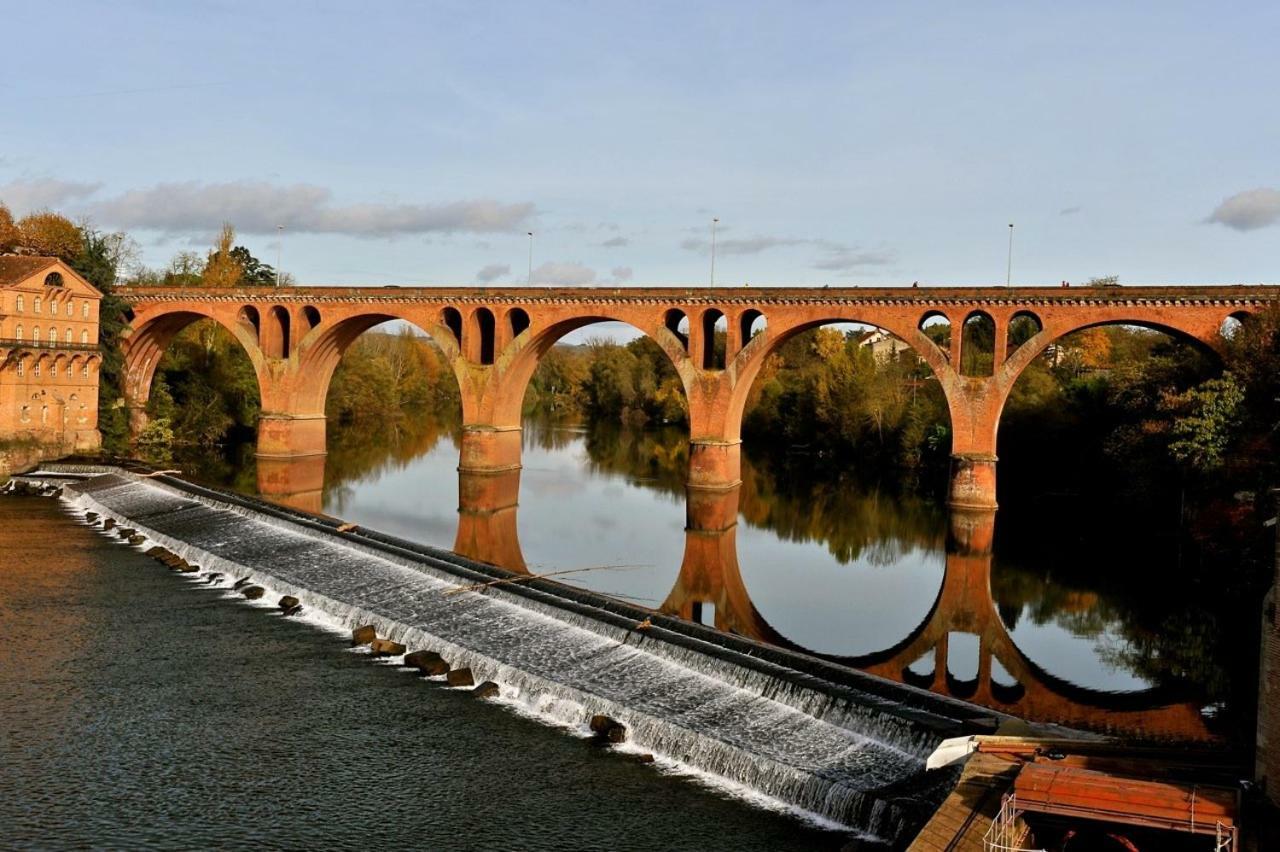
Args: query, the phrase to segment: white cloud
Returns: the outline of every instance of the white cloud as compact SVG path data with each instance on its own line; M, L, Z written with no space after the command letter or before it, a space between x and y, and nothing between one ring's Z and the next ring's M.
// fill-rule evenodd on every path
M168 234L199 234L202 240L226 221L231 221L242 234L275 234L280 224L292 233L337 234L366 238L386 238L437 233L486 233L519 230L536 212L531 202L505 203L485 198L432 204L358 202L347 204L334 203L330 189L310 184L277 185L257 180L207 184L198 182L165 183L97 200L91 198L101 187L100 183L64 181L46 178L19 180L0 186L0 198L19 214L42 208L75 205L70 214L86 214L106 226L159 231Z
M536 285L571 286L584 286L596 282L597 274L595 270L580 263L574 262L545 262L532 271L532 283Z
M896 259L896 255L888 249L862 250L834 244L826 248L826 254L812 264L813 268L826 271L849 272L864 268L891 265Z
M560 286L564 287L621 284L630 280L633 275L631 267L614 267L610 272L610 277L602 279L595 269L578 262L546 262L532 270L532 284L546 286Z
M755 236L755 237L731 239L718 239L716 243L716 252L720 255L752 255L774 248L801 245L816 242L812 240L766 236ZM699 238L691 238L681 242L681 247L687 250L703 253L709 253L711 244L709 239Z
M477 282L486 283L490 283L504 276L509 276L511 271L510 265L505 264L489 264L480 269L476 275Z
M1218 223L1239 231L1250 231L1280 222L1280 189L1261 187L1259 188L1240 192L1223 200L1208 218L1207 222Z
M101 187L101 183L66 181L48 178L16 180L0 186L0 202L7 204L15 215L21 215L45 208L57 208L69 202L77 201L95 193Z

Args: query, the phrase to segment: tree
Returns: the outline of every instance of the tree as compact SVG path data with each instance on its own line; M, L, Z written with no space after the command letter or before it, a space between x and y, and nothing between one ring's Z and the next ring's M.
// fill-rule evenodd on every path
M276 282L276 272L273 267L262 262L252 255L245 246L236 246L231 251L231 255L237 262L241 269L241 281L244 286L274 286Z
M218 238L213 249L208 254L203 273L203 284L208 287L225 288L236 287L242 283L245 271L234 253L235 230L231 223L224 222Z
M1186 463L1201 472L1211 471L1221 466L1224 453L1232 437L1232 428L1238 421L1240 407L1246 396L1231 373L1225 373L1221 378L1211 379L1180 394L1167 396L1163 402L1165 408L1179 413L1172 423L1171 431L1174 438L1169 445L1169 451L1175 460Z
M20 232L8 207L0 201L0 254L12 252L20 244Z
M56 257L65 261L69 261L79 255L83 248L83 237L81 228L66 217L48 210L42 210L25 216L17 223L22 248L36 255Z

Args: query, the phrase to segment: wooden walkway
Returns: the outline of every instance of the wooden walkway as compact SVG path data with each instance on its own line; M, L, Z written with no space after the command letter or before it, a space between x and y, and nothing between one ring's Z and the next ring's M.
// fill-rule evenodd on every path
M983 839L1000 809L1002 798L1012 787L1015 778L1022 766L1022 762L999 755L976 752L968 759L957 785L908 848L912 852L983 852Z

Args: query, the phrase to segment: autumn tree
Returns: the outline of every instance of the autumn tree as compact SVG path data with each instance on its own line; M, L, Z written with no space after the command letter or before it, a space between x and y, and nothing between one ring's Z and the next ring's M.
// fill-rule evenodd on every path
M81 228L65 216L48 210L42 210L25 216L17 223L20 243L22 248L35 255L56 257L68 262L79 255L83 248L83 237Z
M203 273L203 285L210 287L228 288L238 286L241 282L244 270L233 253L235 238L235 230L231 223L224 222L214 247L208 254Z
M20 232L8 207L0 201L0 254L12 252L20 243Z

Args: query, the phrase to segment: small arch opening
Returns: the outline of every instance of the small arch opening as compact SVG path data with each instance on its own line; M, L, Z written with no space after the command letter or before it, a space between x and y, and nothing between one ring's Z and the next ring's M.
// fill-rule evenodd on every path
M686 314L678 308L671 308L664 314L664 325L669 330L679 339L686 352L688 352L690 323Z
M260 335L261 319L257 308L251 305L246 305L241 308L238 314L238 322L256 338Z
M487 308L482 307L477 309L475 313L475 319L480 338L479 362L483 365L490 365L494 363L495 357L495 350L496 324L493 312Z
M508 311L507 318L512 339L517 337L530 327L530 319L528 314L523 308L514 308Z
M767 326L767 321L763 313L756 309L748 309L741 314L740 321L740 338L742 346L746 346L754 336L762 332Z
M990 315L980 311L975 311L966 318L963 328L960 371L962 375L970 377L984 377L994 375L995 322Z
M939 311L930 311L921 318L918 328L949 358L952 338L952 332L951 321L947 315Z
M288 311L280 305L270 308L265 329L263 331L260 344L267 358L288 358L290 353L290 317Z
M722 312L713 308L704 312L702 316L703 351L703 368L721 370L725 368L726 362L727 330L727 320Z
M460 349L461 348L463 337L463 323L461 313L456 309L452 307L445 307L442 312L442 322L452 333Z
M1242 327L1244 320L1248 318L1248 312L1240 311L1231 314L1224 318L1219 327L1219 334L1226 340L1232 340Z
M44 286L49 287L55 287L60 288L65 286L64 279L60 272L55 271L48 274L44 280Z
M1012 316L1009 322L1006 336L1007 346L1007 353L1011 354L1018 348L1040 332L1044 326L1037 315L1029 311L1019 311Z
M313 306L308 305L303 308L303 317L308 330L313 329L319 325L321 320L321 316L319 310Z

